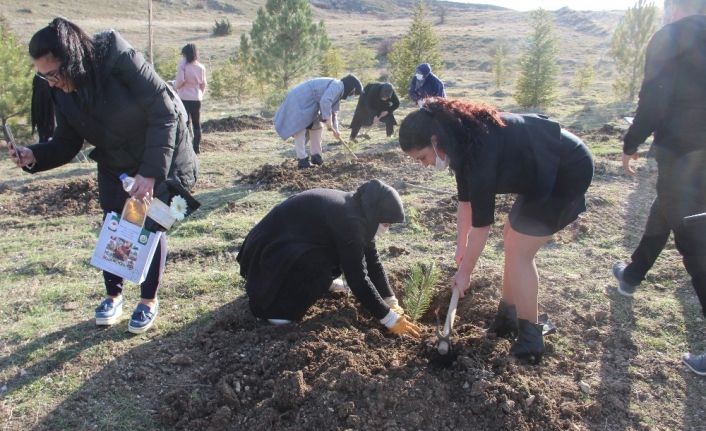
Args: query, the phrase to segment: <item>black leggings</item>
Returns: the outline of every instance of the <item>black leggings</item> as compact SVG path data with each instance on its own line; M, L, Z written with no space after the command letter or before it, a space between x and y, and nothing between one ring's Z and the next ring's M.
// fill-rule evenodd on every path
M99 197L103 213L103 220L108 212L116 212L120 214L125 201L128 197L127 193L122 189L122 185L118 179L118 174L113 172L103 172L99 170L98 177ZM146 299L155 299L165 267L167 252L167 247L166 232L161 235L160 243L157 248L149 268L147 276L141 285L141 298ZM122 293L124 280L120 277L103 270L103 276L107 293L109 296L116 296Z
M195 154L199 154L199 147L201 140L201 132L200 115L201 101L196 101L184 100L183 103L187 112L188 116L188 120L191 124L193 132L193 146Z
M160 239L160 243L156 249L154 256L149 268L146 279L140 284L141 292L140 297L143 299L155 299L157 295L157 291L159 287L164 270L167 251L166 233L163 233ZM103 275L107 293L110 296L116 296L122 294L124 279L106 271L103 271Z

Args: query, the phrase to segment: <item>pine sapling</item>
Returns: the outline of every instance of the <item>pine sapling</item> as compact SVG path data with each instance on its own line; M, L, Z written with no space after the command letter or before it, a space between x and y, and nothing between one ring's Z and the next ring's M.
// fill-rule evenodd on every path
M432 300L437 290L436 286L440 276L440 272L433 262L429 264L420 263L414 265L410 275L405 284L403 302L406 314L414 321L420 319L430 307Z

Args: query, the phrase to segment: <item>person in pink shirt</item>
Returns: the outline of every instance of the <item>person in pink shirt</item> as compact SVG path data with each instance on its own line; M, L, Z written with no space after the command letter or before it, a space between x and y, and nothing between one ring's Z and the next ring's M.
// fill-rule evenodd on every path
M193 147L196 154L199 154L199 146L201 138L200 110L207 83L206 78L205 68L198 60L198 51L195 44L189 43L182 48L183 59L179 63L177 67L177 78L175 82L175 87L179 96L185 107L188 114L188 119L191 124L193 132Z

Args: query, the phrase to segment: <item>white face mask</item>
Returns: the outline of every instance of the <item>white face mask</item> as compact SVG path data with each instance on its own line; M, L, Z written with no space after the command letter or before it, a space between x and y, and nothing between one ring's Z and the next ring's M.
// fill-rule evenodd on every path
M350 94L345 100L350 102L354 100L354 94Z
M443 170L447 168L448 168L449 164L448 155L446 158L442 159L439 155L436 149L436 145L431 144L436 156L435 163L435 169L438 170Z
M378 236L379 236L388 232L389 230L389 225L379 224L378 228L375 235Z
M420 73L416 73L415 75L417 80L421 81L424 78L422 74Z

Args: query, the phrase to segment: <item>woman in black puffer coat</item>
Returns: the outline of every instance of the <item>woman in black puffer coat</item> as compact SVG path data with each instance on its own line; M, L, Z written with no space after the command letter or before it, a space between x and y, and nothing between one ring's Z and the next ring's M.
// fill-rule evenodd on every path
M51 140L10 151L10 156L18 166L31 173L46 171L67 164L80 151L85 140L95 147L89 156L97 162L100 204L105 213L112 211L120 212L128 195L122 188L119 175L124 172L136 179L129 194L137 199L156 197L169 202L168 185L189 190L196 182L197 162L192 146L192 139L186 124L187 115L181 102L138 52L115 31L109 30L91 38L80 28L64 18L57 18L31 38L29 52L39 77L45 79L51 88L57 123ZM155 254L147 278L141 285L141 300L132 316L128 327L131 332L143 332L151 326L158 311L156 294L164 268L166 253L166 240L165 236ZM96 310L96 324L114 324L122 313L122 279L104 271L107 297Z

